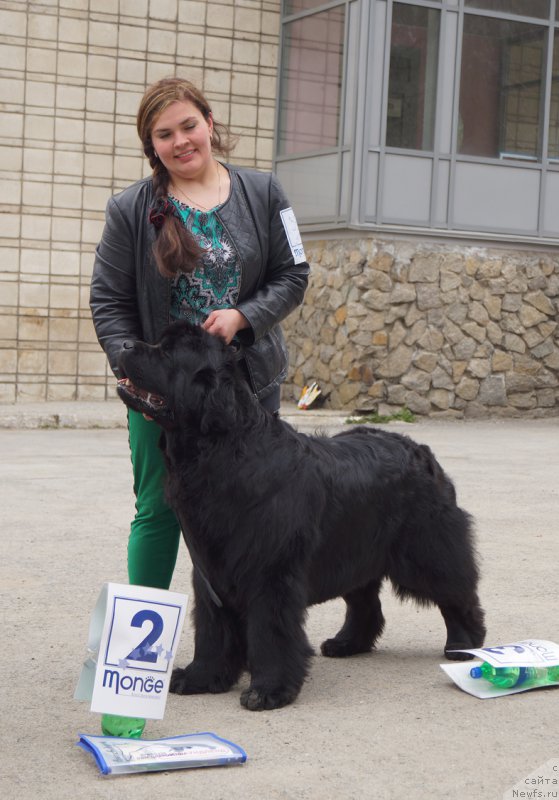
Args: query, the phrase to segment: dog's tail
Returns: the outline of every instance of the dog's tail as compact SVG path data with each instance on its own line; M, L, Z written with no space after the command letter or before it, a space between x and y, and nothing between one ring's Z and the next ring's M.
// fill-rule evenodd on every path
M454 485L448 476L439 464L430 448L426 445L422 444L418 444L414 451L414 456L419 465L431 475L438 486L441 490L446 492L451 502L456 502L456 491Z

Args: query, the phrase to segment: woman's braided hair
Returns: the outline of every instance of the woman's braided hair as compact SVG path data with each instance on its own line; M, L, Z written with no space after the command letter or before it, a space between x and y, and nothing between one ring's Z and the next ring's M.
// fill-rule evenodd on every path
M178 271L188 272L194 269L203 252L180 218L173 203L168 200L169 174L155 153L151 137L153 126L158 116L171 104L178 101L189 101L195 105L207 121L210 117L211 107L201 92L189 81L176 77L162 79L149 86L144 94L140 104L137 116L137 130L146 156L153 171L152 176L155 200L150 210L149 220L158 230L153 249L154 260L162 275L166 277L174 277ZM228 128L214 119L211 144L212 151L227 157L235 146L235 141Z

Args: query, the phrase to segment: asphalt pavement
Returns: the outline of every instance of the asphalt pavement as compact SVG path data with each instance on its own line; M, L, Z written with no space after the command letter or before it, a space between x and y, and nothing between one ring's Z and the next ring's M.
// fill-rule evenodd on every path
M359 800L386 798L418 800L481 800L508 797L553 797L557 794L511 794L511 790L557 792L559 777L559 688L538 690L482 701L459 690L440 668L445 629L439 611L398 603L388 586L382 592L387 627L375 652L342 660L315 657L309 677L296 703L283 709L259 713L242 710L238 699L247 677L229 694L168 698L164 720L147 722L146 738L210 731L239 744L249 755L245 765L102 777L90 756L76 746L79 733L100 733L100 717L72 697L86 652L89 619L104 581L126 583L126 545L133 500L124 407L117 402L0 406L0 494L2 549L1 574L3 643L0 654L2 672L0 792L8 800L111 800L119 798L181 800ZM482 567L481 600L486 609L489 646L536 637L559 642L559 540L557 529L559 502L559 418L539 420L391 423L387 427L430 445L455 483L460 504L474 516ZM308 611L308 637L318 653L320 642L337 631L343 618L343 601L335 600ZM283 416L302 431L334 432L346 426L342 413L301 411L289 406ZM182 547L171 590L190 593L190 562ZM188 615L175 664L186 665L193 653L193 630Z

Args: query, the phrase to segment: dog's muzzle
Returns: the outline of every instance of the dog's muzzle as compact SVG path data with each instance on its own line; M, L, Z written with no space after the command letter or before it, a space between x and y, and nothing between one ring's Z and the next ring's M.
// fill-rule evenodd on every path
M134 384L127 378L118 379L118 387L130 396L137 398L155 410L158 410L165 407L165 401L163 397L154 393L141 389Z

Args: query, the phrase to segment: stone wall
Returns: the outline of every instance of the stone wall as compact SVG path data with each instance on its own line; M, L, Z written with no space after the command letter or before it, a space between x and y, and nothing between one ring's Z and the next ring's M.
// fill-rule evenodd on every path
M298 399L302 386L316 380L331 407L350 411L369 410L388 415L406 408L421 416L456 418L490 416L547 416L559 413L559 253L427 243L371 238L305 242L305 249L313 270L304 305L284 322L291 355L290 381L284 387L285 400Z

